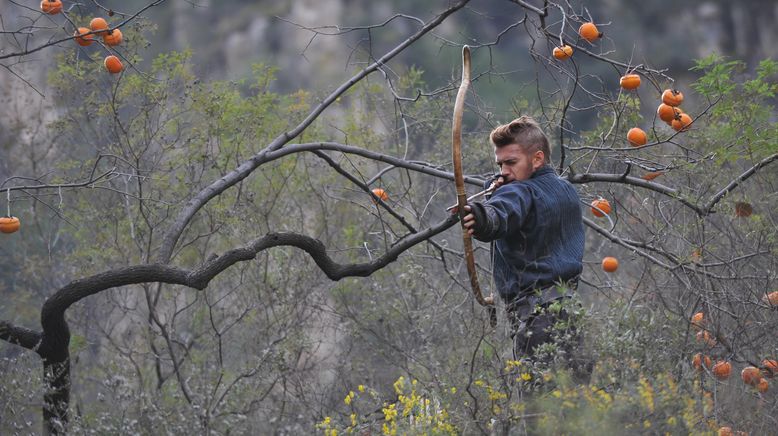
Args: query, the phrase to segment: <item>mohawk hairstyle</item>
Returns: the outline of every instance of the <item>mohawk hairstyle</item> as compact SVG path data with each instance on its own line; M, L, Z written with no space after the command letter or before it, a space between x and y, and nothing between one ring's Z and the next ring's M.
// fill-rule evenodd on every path
M551 153L548 139L538 123L532 118L528 116L521 116L507 124L501 125L495 128L490 134L490 140L495 147L500 148L512 144L518 144L526 153L533 153L537 151L543 151L545 156L546 163L551 163L550 159Z

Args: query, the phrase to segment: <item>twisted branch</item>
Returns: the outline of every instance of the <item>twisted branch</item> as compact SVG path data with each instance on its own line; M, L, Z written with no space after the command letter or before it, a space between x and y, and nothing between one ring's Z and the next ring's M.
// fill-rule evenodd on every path
M471 0L460 0L441 13L408 38L370 65L339 86L316 107L311 111L307 117L294 128L277 136L266 148L253 157L245 161L234 170L206 187L188 201L179 213L173 223L164 234L163 241L158 253L157 258L160 263L168 263L172 255L175 245L186 227L196 213L210 200L250 175L263 161L268 153L281 149L290 141L298 136L328 107L350 88L400 53L412 44L441 24L447 17L465 6Z

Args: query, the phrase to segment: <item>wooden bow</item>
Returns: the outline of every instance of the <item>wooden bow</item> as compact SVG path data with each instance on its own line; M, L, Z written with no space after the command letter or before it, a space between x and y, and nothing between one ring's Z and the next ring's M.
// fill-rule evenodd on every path
M464 251L467 268L473 293L479 304L489 308L491 325L494 326L496 322L496 315L493 296L483 297L478 280L471 237L464 225L464 217L467 213L463 207L468 203L464 185L461 145L462 139L462 120L466 95L470 82L470 48L465 44L462 54L462 79L457 94L454 108L452 130L452 159L454 167L455 183L456 187L458 212L462 226Z

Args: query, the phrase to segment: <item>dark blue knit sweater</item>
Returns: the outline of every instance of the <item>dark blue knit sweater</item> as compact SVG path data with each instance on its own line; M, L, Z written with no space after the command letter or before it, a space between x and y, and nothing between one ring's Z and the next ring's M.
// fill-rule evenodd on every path
M530 179L506 184L497 189L476 216L485 215L486 219L477 225L475 237L483 241L496 241L495 246L493 271L496 288L505 302L513 302L517 297L523 298L555 283L576 278L581 273L585 236L578 194L571 184L558 176L550 166L545 165L534 172ZM541 295L542 302L552 299L557 295ZM554 294L550 291L543 294Z

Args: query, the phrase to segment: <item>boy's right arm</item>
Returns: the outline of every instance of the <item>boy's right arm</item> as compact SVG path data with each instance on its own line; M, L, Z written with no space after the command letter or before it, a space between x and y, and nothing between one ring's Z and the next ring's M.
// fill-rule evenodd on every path
M480 202L474 202L465 206L465 211L469 213L463 219L464 226L470 235L481 241L487 242L496 239L499 227L497 215L493 213L489 214L487 208L491 207Z

